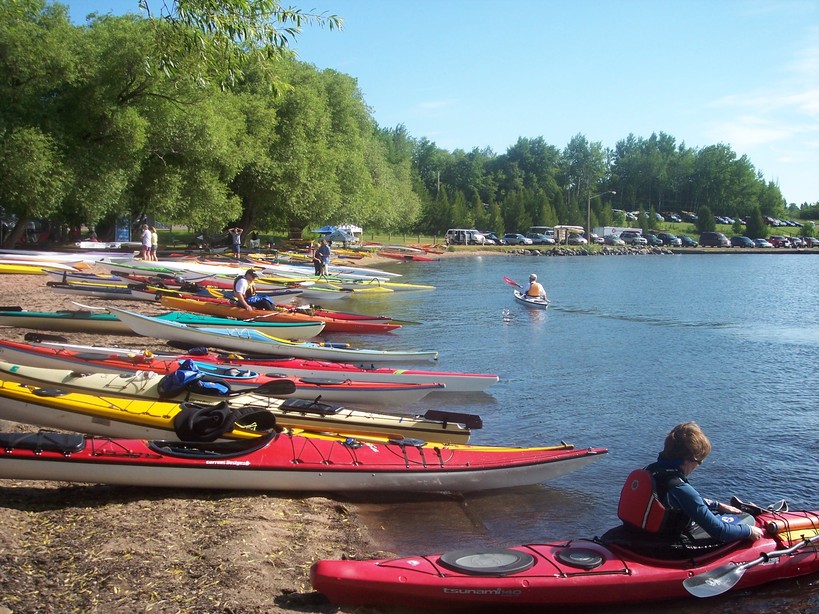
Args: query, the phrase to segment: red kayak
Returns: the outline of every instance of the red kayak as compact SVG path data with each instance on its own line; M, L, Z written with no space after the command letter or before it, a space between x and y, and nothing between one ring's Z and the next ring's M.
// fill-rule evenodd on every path
M44 368L88 370L92 368L98 372L146 371L167 372L176 368L180 362L187 359L210 364L226 373L238 369L304 378L348 379L358 382L373 382L403 384L443 384L446 388L438 388L438 392L479 392L499 381L498 375L424 370L403 369L386 367L376 368L362 368L351 364L296 358L244 357L233 354L218 354L211 352L200 354L179 354L157 355L151 352L122 348L106 348L91 346L69 346L65 344L31 344L0 339L0 360Z
M493 612L518 606L543 608L617 605L627 603L642 603L696 597L713 597L733 589L743 590L770 582L819 572L819 512L765 512L750 521L767 529L768 536L754 542L746 540L687 554L684 558L658 558L657 553L647 554L634 544L607 537L540 544L528 544L505 549L477 549L453 551L441 554L374 560L320 560L313 565L310 576L313 586L335 604L354 605L401 605L416 608L461 609L491 608Z
M257 431L246 431L253 439L214 443L106 438L45 432L35 433L0 433L0 478L67 481L153 487L338 492L364 491L385 492L460 492L508 488L540 483L581 468L605 456L605 448L576 449L570 444L533 448L479 446L425 442L420 440L333 436L290 430L282 433L270 432L261 437ZM242 417L246 422L256 422L271 414L263 412Z
M324 333L333 332L376 333L388 332L398 329L401 325L390 321L376 318L366 320L351 318L352 314L346 314L313 309L305 311L290 307L273 310L257 310L249 311L231 304L228 300L214 297L201 297L193 295L175 297L163 295L160 300L164 306L175 309L208 315L215 315L242 320L279 321L321 321L325 323Z

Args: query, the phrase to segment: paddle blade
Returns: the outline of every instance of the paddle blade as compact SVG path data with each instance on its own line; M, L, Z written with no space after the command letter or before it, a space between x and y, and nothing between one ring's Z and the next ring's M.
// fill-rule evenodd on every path
M515 287L520 288L524 287L507 277L503 277L503 281L509 285Z
M275 379L261 385L258 387L249 391L255 394L266 396L286 396L295 392L296 388L295 382L291 379Z
M717 596L726 592L735 586L742 576L746 568L742 566L738 566L734 563L728 563L728 564L720 566L708 572L688 578L683 583L685 589L694 596L701 598L705 598Z

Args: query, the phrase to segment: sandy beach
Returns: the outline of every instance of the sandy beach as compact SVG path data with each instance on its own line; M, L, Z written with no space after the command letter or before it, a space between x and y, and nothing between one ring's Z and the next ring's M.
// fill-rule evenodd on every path
M374 555L373 547L352 505L325 497L283 493L176 491L48 482L0 480L0 559L4 562L0 582L0 613L115 612L348 612L329 605L309 585L309 567L315 559ZM1 304L36 311L79 309L71 297L47 289L45 275L0 275ZM65 333L70 343L159 349L168 347L144 338ZM162 311L161 307L150 303L118 301L118 306L146 313ZM3 339L22 341L27 329L4 328ZM36 431L35 427L0 421L2 431Z

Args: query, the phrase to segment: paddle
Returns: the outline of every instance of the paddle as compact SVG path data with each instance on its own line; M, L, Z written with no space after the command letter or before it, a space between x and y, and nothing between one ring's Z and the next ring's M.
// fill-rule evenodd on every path
M274 379L252 389L241 391L241 394L255 394L265 396L284 396L292 394L296 391L296 383L291 379Z
M683 581L683 585L690 594L702 598L717 596L726 592L735 586L742 577L746 570L759 564L768 561L773 558L790 554L809 545L819 541L819 534L810 538L805 538L800 542L786 549L761 554L758 558L742 564L730 563L718 567L705 573L688 578Z
M503 277L503 281L509 285L515 287L522 289L523 289L523 286L514 281L507 277Z

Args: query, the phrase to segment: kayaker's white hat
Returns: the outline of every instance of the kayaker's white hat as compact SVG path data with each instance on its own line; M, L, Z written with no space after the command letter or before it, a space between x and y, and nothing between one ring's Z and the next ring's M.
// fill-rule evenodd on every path
M529 275L529 281L536 281L537 279L537 275L533 273Z

